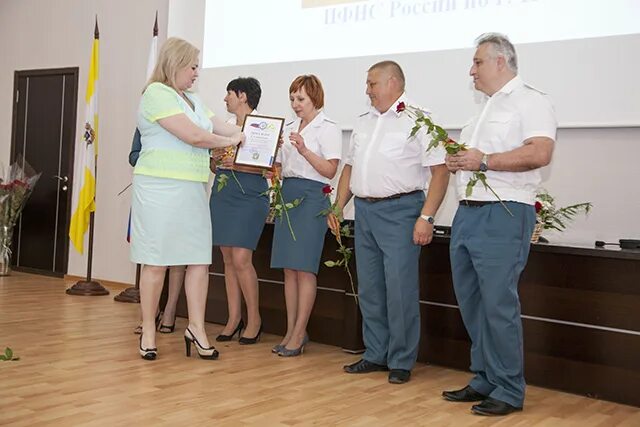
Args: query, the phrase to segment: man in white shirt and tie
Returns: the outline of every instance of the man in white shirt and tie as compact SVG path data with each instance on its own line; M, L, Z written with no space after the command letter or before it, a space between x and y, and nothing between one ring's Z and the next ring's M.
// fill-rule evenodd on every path
M413 105L404 92L405 80L401 67L393 61L383 61L372 66L368 71L366 92L371 102L371 109L359 117L353 130L349 152L340 178L336 200L339 208L343 208L351 197L355 195L355 247L360 307L363 318L363 336L366 349L362 359L343 368L349 373L361 373L390 370L389 382L396 384L407 383L417 357L420 334L419 290L419 258L422 245L430 243L433 236L434 216L443 200L449 180L449 173L444 163L445 150L438 148L427 152L429 137L421 132L413 138L409 138L414 122L407 112L397 108L399 104ZM423 191L428 186L427 198Z

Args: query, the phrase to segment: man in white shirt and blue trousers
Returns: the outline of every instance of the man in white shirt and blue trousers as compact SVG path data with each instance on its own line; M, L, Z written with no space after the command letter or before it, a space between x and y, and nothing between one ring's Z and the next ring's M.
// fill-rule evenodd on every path
M363 317L363 333L366 350L362 359L343 368L348 373L364 373L389 370L389 383L402 384L408 381L417 358L420 335L419 280L419 261L421 246L431 242L433 233L433 218L443 199L449 179L449 173L444 163L444 150L440 148L427 152L428 138L423 132L413 138L409 138L414 122L407 112L397 108L400 103L411 104L404 92L405 80L403 72L397 62L383 61L372 66L368 71L366 92L371 102L371 109L357 120L352 134L349 152L339 181L337 199L338 207L342 209L351 197L355 194L355 248L360 309ZM423 191L431 176L426 200Z
M453 222L450 249L453 283L463 321L471 339L471 370L475 375L464 389L442 392L445 399L457 402L480 402L471 407L472 412L479 415L506 415L523 408L525 390L522 325L518 292L519 277L527 262L531 236L536 222L534 205L536 190L541 181L540 169L551 161L557 126L553 105L545 94L524 83L517 73L517 59L514 47L504 35L489 32L476 39L477 47L470 72L476 89L488 96L481 112L462 130L459 142L467 144L471 149L447 156L446 166L455 174L455 183L460 203ZM491 192L478 183L469 197L465 197L465 188L474 171L486 173L487 182L504 202L504 207Z

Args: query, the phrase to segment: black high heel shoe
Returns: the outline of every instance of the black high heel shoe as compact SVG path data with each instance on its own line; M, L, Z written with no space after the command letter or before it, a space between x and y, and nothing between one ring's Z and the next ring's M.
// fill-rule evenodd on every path
M262 332L262 326L263 328L262 322L259 329L259 330L256 336L252 338L244 337L240 337L239 340L239 344L244 345L256 344L259 340Z
M200 344L194 334L187 328L184 335L186 355L187 357L191 357L191 344L193 343L195 346L199 357L203 359L214 360L218 358L219 352L213 346L205 348Z
M156 359L157 357L157 348L153 348L145 349L142 348L142 333L140 336L139 351L139 353L142 358L146 360L150 360L151 361Z
M158 327L158 332L165 334L173 333L175 328L175 322L174 320L174 324L170 325L171 326L161 324L159 328Z
M155 324L156 330L158 329L161 324L163 313L159 311L155 319ZM142 330L142 325L138 325L134 330L134 334L136 334L141 335L143 331Z
M219 342L224 342L231 341L236 334L238 334L239 339L240 337L241 332L245 325L244 324L243 320L241 319L238 324L234 331L229 335L220 334L216 337L216 341Z
M160 322L157 323L159 323L159 327L157 327L158 332L165 334L173 333L175 328L176 318L175 314L174 316L173 323L172 325L165 325Z

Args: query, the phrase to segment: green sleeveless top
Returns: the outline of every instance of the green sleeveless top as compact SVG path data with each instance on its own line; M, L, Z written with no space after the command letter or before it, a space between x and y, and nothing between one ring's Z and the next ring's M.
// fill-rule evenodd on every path
M209 164L210 155L208 149L195 147L184 142L158 124L159 119L183 113L198 126L210 133L213 128L210 118L213 114L200 100L197 96L191 93L184 93L194 105L194 111L189 105L174 89L159 82L154 82L147 87L142 96L138 112L138 128L141 134L141 142L142 148L134 170L134 174L201 182L208 182L210 173Z

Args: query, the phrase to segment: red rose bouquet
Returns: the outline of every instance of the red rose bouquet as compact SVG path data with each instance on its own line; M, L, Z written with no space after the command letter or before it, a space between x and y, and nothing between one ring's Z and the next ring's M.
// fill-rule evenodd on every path
M35 185L41 174L36 174L30 166L23 160L19 159L10 166L7 174L0 178L0 263L8 266L11 254L12 235L14 227Z
M24 163L24 168L16 162L11 165L7 174L4 178L0 178L0 226L14 227L20 214L33 190L34 187L41 174L34 172L28 164ZM26 172L28 169L31 173Z

